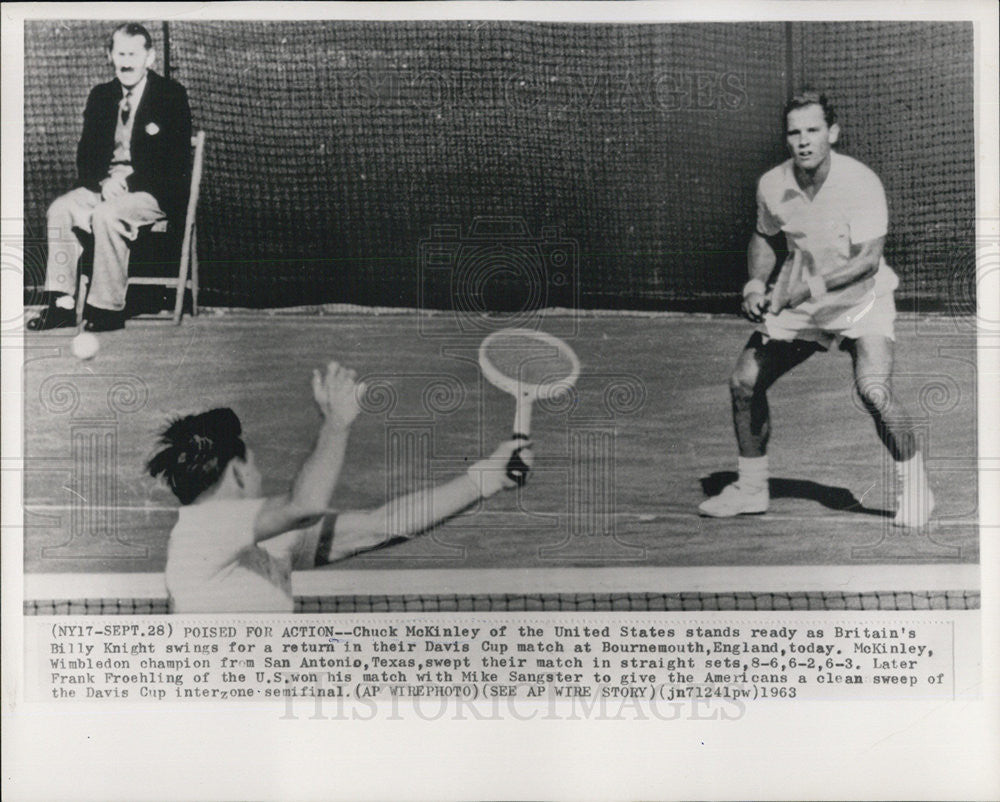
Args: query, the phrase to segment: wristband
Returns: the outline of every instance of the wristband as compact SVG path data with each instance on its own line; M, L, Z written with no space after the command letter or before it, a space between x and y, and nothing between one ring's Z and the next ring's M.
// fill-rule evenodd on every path
M812 275L807 279L807 283L810 293L810 300L817 301L823 298L827 293L827 286L825 281L821 275Z
M760 279L755 278L750 280L744 285L742 293L744 299L751 293L766 294L766 284Z

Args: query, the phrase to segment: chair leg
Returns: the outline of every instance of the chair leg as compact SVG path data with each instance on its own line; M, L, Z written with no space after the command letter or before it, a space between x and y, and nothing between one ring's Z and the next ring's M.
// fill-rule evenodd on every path
M191 281L192 303L192 317L198 316L198 301L199 281L197 243L197 228L195 223L192 230L192 239L190 256L191 258Z
M183 311L183 307L188 275L188 264L189 254L182 249L178 278L177 278L173 321L175 325L179 325Z
M172 317L173 323L176 325L180 325L183 307L183 301L185 289L183 284L179 284L176 289L176 295L174 311Z

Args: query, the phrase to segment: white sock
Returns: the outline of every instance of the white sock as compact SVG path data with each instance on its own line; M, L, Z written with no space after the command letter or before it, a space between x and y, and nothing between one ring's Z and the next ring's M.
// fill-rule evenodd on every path
M58 296L55 300L55 306L62 309L71 310L75 310L75 300L72 295L65 294Z
M769 474L768 457L766 455L756 458L750 458L738 457L738 463L739 481L741 488L753 492L767 490Z
M923 482L926 476L921 452L916 452L909 460L896 462L896 466L897 474L900 480L904 485L913 482Z

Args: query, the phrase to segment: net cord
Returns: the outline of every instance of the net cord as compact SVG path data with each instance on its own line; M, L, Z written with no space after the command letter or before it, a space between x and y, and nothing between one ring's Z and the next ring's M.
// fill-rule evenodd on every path
M934 564L902 566L872 564L864 566L765 566L584 568L570 569L488 569L466 572L448 569L320 570L293 572L292 579L293 596L398 595L402 592L419 595L530 594L543 587L548 594L639 593L815 593L830 592L855 595L893 590L901 592L943 592L958 589L978 591L981 583L978 564ZM168 594L163 573L124 573L90 574L57 573L24 575L24 599L161 598Z

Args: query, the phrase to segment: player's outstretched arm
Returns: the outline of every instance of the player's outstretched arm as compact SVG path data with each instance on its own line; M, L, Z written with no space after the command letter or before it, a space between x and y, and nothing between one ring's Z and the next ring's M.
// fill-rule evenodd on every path
M382 545L395 538L408 538L427 530L464 510L482 498L488 498L502 490L514 488L517 484L507 476L507 465L515 451L522 449L521 456L529 465L532 460L528 444L522 439L505 441L488 457L476 463L464 474L446 483L397 498L377 509L366 511L351 511L342 513L337 517L329 557L330 562Z
M749 243L747 257L749 278L748 282L744 285L742 307L743 314L750 320L754 322L760 322L767 308L766 291L766 283L774 268L777 260L777 255L770 241L755 230Z
M318 370L313 371L312 384L314 399L323 417L316 444L300 470L290 491L283 495L266 499L255 521L254 531L256 540L262 540L293 529L298 529L314 523L327 510L341 470L351 425L359 412L358 399L365 387L355 382L355 372L331 361L323 374Z

